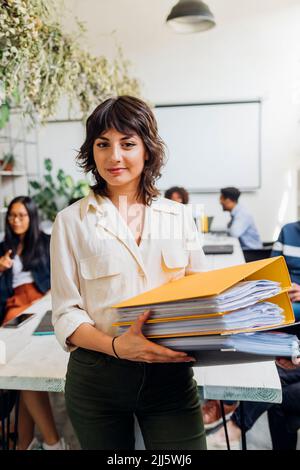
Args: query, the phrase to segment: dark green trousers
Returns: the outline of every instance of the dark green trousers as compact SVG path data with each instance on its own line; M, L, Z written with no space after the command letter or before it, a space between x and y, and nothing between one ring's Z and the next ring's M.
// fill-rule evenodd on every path
M197 389L190 364L151 364L117 359L105 354L79 348L71 353L68 367L65 392L67 410L82 449L102 449L107 450L134 449L134 415L137 417L142 433L146 449L156 450L206 450L206 442Z

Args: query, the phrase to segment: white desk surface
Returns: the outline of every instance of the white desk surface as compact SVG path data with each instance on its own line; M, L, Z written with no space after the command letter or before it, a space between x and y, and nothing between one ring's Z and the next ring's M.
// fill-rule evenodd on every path
M44 313L51 308L51 296L48 295L27 309L26 312L35 312L36 318L32 319L16 330L0 328L0 340L19 342L22 346L19 352L15 355L5 364L0 366L0 388L8 389L62 391L64 388L64 379L68 362L69 354L63 351L56 339L55 335L39 336L32 336L32 333L38 324ZM26 335L27 341L23 340Z
M224 235L211 234L209 233L203 235L203 244L212 245L233 245L234 252L230 254L206 255L207 265L207 270L218 269L241 264L245 263L243 252L238 239Z
M21 351L17 354L5 365L0 365L0 388L6 389L33 390L60 392L64 390L65 378L69 354L63 351L54 335L44 336L30 336L44 312L50 308L51 296L47 296L36 303L27 310L37 313L37 317L10 334L10 340L18 341L21 335L29 334L30 340ZM280 403L282 398L280 381L274 362L251 363L225 366L194 367L195 376L202 398L236 400L264 401ZM0 339L6 334L6 330L0 328Z

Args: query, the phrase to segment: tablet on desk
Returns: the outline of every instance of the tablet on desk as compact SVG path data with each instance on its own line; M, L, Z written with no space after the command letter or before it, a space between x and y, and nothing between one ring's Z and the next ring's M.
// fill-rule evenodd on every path
M51 317L52 319L52 311L48 310L43 317L40 322L36 329L34 330L33 335L39 335L37 336L48 335L53 335L54 333L54 328L52 324Z
M34 316L34 314L32 313L23 313L14 318L10 320L2 326L5 328L18 328Z

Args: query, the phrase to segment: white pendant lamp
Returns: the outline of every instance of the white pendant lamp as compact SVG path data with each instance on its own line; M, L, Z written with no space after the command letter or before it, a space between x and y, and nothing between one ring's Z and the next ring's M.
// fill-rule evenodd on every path
M191 33L205 31L215 26L215 20L213 15L208 7L205 3L200 0L179 0L177 4L173 7L167 18L166 22L177 32L184 33Z

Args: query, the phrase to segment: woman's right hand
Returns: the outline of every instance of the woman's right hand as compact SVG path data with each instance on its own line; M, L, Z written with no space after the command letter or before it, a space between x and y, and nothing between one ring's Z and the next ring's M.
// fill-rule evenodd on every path
M120 359L125 359L133 361L150 363L187 362L196 361L193 357L187 355L187 353L175 351L157 344L147 339L142 332L142 328L144 324L150 316L150 311L147 311L140 315L137 319L126 332L116 338L114 345L116 352Z
M292 286L288 293L290 298L291 302L299 302L300 300L300 285L296 283L292 283Z
M10 257L12 250L8 250L1 258L0 256L0 272L3 272L11 268L13 264L13 260Z

